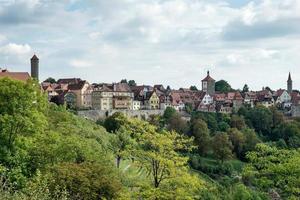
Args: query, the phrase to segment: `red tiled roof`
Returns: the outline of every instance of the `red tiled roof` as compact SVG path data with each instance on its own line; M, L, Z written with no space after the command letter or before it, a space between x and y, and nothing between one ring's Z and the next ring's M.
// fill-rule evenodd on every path
M21 81L25 82L30 79L30 76L28 72L1 72L0 74L0 78L4 78L7 77L12 79Z

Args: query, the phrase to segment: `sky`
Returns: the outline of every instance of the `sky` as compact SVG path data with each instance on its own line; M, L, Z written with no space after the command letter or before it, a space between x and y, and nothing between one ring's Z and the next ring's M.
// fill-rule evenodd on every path
M272 89L286 88L287 75L291 71L295 89L300 89L300 0L151 0L0 0L0 68L7 68L11 71L30 71L30 59L35 52L40 59L40 79L44 81L48 77L60 78L77 77L93 82L117 82L124 78L128 80L133 79L139 84L160 84L169 85L173 88L186 87L194 85L201 89L201 81L206 75L207 69L215 80L225 79L235 88L242 88L246 82L253 91L269 85Z

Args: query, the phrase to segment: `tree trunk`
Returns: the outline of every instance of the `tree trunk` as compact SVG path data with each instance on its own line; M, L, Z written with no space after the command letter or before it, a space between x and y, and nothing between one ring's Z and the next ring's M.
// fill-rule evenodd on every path
M116 161L117 168L119 168L120 167L121 157L122 156L117 156Z

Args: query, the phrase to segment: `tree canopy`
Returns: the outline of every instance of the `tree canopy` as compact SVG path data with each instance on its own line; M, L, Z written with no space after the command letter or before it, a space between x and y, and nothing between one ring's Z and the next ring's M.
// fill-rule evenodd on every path
M230 85L227 81L223 80L219 80L221 81L217 81L215 84L215 90L219 92L224 92L224 93L232 91L232 89Z

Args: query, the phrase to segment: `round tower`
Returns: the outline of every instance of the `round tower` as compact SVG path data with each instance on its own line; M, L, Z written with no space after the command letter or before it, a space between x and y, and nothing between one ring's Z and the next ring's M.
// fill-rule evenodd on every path
M31 77L37 80L39 80L39 58L34 54L32 58L31 59Z

